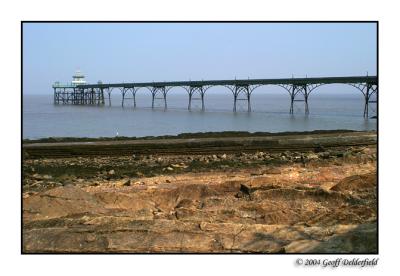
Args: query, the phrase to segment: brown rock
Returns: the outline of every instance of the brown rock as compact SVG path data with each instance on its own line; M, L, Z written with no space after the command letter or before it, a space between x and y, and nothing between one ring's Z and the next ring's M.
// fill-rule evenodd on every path
M377 214L375 185L368 175L375 175L374 163L345 162L341 159L342 166L336 166L331 159L319 159L305 167L298 164L276 166L274 171L258 162L256 167L251 165L253 154L247 154L248 158L237 162L249 162L250 166L223 172L216 168L199 172L184 173L176 168L173 178L155 173L150 177L143 177L128 188L124 186L131 174L138 170L137 166L129 173L122 170L118 181L100 181L97 174L94 178L77 175L87 183L101 182L100 186L78 185L77 178L67 181L73 185L49 189L58 179L51 181L40 180L35 193L29 193L30 184L36 181L30 177L24 178L23 209L23 252L78 252L162 253L169 252L270 253L323 253L375 253L377 248L376 233L376 220ZM129 162L136 163L129 157L98 158L95 162L92 158L72 159L74 163L91 164L98 161L100 170L112 163L117 172ZM40 166L70 165L71 161L55 160L32 160L31 163ZM162 156L166 164L177 164L183 168L188 156ZM143 160L143 166L157 166L156 158ZM250 176L251 171L267 172L262 176ZM288 159L293 158L294 152L285 152ZM280 159L280 152L270 154ZM352 174L358 177L343 178ZM199 160L205 156L199 154Z
M331 190L336 191L355 191L364 189L368 189L375 188L376 186L376 172L373 172L375 173L371 173L362 175L354 175L343 179L337 184L331 188Z

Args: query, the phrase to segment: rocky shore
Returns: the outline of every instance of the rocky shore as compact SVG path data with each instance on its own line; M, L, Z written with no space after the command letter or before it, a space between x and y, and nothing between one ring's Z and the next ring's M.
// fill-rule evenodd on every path
M329 253L377 253L377 224L376 145L368 132L364 139L357 133L358 145L339 145L334 137L347 136L339 133L331 135L332 144L310 143L310 138L297 136L298 149L280 147L280 151L264 145L255 150L218 150L214 152L179 152L158 154L154 151L134 153L130 152L124 155L104 155L64 157L34 157L28 153L23 160L23 253L46 252L119 252L160 253L179 252L220 253L301 253L306 252Z

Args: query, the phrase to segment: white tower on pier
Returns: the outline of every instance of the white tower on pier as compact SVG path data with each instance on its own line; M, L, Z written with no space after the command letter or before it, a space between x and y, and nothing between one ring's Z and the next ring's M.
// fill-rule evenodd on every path
M85 76L82 73L79 69L78 69L73 76L72 84L75 85L79 85L86 84Z

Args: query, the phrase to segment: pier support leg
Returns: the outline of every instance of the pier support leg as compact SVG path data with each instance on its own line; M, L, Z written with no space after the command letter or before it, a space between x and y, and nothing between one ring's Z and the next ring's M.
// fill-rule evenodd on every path
M205 93L203 89L202 90L201 96L202 106L202 111L206 110L205 109L204 96Z
M248 112L251 112L251 103L250 99L251 95L250 93L247 93L248 108Z
M154 89L153 87L152 98L152 108L154 108L155 94Z
M305 115L309 115L309 110L308 99L310 92L309 88L307 84L302 85L298 85L292 84L290 90L288 89L290 96L290 105L289 114L294 114L294 102L304 102L304 109ZM296 99L297 94L298 95L303 97L299 99Z
M241 85L235 85L234 96L234 103L233 112L236 112L237 110L237 101L240 100L246 100L247 102L247 111L250 112L251 112L251 104L250 99L251 95L248 84L245 84ZM245 98L240 98L239 96L240 94L244 94Z
M105 103L104 94L104 90L105 89L101 88L101 102L103 106Z
M364 118L368 118L369 108L369 101L371 86L372 85L368 84L366 86L366 93L364 95L365 100L364 105L364 112L363 114Z
M234 103L233 112L236 112L237 99L237 95L238 94L234 93Z
M103 103L102 98L102 92L101 88L97 88L96 95L96 101L97 105L101 105Z
M164 109L167 109L167 100L166 95L167 97L166 92L167 94L165 87L163 89L164 103Z
M378 98L378 86L377 84L367 83L365 87L366 89L365 94L363 91L365 101L364 104L364 118L368 118L369 116L369 104L373 103L377 103L377 98L374 101L371 97L375 94Z
M152 108L154 108L154 104L156 99L162 99L164 102L164 109L167 109L167 91L165 86L159 86L161 87L154 86L156 87L153 87L151 91L152 91ZM163 96L161 97L157 97L158 92L159 93Z
M305 106L305 114L308 115L309 113L308 97L309 95L308 87L309 86L305 85L303 87L304 98Z
M93 87L91 90L91 104L94 105L95 103L95 92Z
M294 113L294 101L295 97L296 89L295 85L292 85L292 88L290 94L290 109L289 113L292 114Z
M308 100L308 96L309 95L305 96L305 114L308 115L309 115L309 109Z
M122 90L122 105L121 103L122 107L124 107L124 105L125 95L126 91L124 87Z
M133 98L133 107L136 108L136 91L133 87L133 94L132 92Z
M86 89L83 89L83 104L87 104L88 102L88 97L89 97Z
M205 110L204 95L205 94L204 87L202 86L192 86L190 87L189 88L189 97L188 110L191 110L191 106L192 100L201 100L201 110L203 111ZM196 97L196 93L200 94L199 95L199 97Z

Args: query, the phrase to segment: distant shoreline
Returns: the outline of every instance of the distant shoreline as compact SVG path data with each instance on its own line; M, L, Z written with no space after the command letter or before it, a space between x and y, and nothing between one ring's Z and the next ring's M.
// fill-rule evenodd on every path
M75 142L85 142L108 141L144 140L173 139L207 138L239 137L250 137L273 136L280 136L315 134L326 134L360 132L369 132L373 133L377 131L374 130L366 131L339 129L334 130L324 130L302 131L273 132L259 132L237 131L206 132L184 133L173 135L150 136L140 137L117 136L115 137L50 137L35 139L22 139L23 144L42 143L52 143Z

